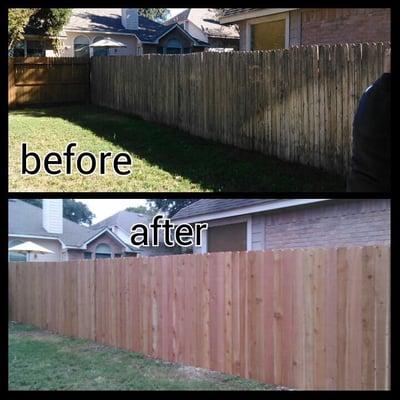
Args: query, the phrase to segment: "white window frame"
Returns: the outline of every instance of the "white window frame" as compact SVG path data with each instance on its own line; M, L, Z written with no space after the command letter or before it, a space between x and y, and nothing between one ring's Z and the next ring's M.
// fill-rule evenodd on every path
M92 57L92 48L90 46L91 42L90 37L84 34L78 34L73 38L72 45L73 53L73 57L76 57L75 52L75 40L79 37L85 37L88 41L89 53L89 57Z
M108 243L102 243L104 242L97 244L95 248L94 254L94 258L97 259L97 254L110 255L110 259L113 259L114 257L113 249L112 248ZM98 248L101 246L106 246L110 249L110 253L98 252Z
M285 19L285 48L289 48L290 38L290 12L283 12L285 13L276 14L258 18L248 20L246 23L246 51L251 51L251 30L252 26L261 23L277 21Z
M234 224L242 223L246 222L246 232L247 236L246 251L252 251L252 218L251 214L246 216L242 216L231 218L227 220L217 220L208 222L208 227L210 228L218 226L226 226ZM203 254L208 252L208 231L203 229L202 234L202 240L201 253Z

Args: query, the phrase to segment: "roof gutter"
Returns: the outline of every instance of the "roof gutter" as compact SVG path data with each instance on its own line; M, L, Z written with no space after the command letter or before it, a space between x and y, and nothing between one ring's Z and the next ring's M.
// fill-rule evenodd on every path
M66 246L64 242L60 239L56 237L52 237L36 235L26 234L15 234L9 233L8 237L9 235L10 237L25 238L30 238L46 240L55 240L59 242L61 244L62 248L62 249L66 249L70 247Z
M277 200L276 202L272 202L245 207L219 212L200 215L196 215L192 217L176 218L172 217L173 222L186 223L191 223L202 222L212 220L228 218L243 215L256 213L269 211L286 208L297 206L311 204L331 200L331 199L288 199L284 200Z
M250 11L242 13L238 13L233 15L229 15L220 17L220 24L228 24L233 23L244 20L255 18L272 15L286 12L299 9L297 8L264 8L254 11Z

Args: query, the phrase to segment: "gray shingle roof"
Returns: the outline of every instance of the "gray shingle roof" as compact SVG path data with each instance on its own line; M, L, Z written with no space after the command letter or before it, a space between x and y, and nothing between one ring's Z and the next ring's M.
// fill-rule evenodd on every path
M180 210L174 215L172 219L177 219L191 217L195 216L208 214L215 213L228 210L256 205L270 202L275 200L273 199L201 199Z
M8 204L9 204L8 212L9 218L9 234L30 235L47 237L52 238L59 238L66 246L79 247L91 238L95 236L102 231L105 227L100 227L96 229L92 229L63 218L63 234L55 234L47 232L42 226L42 209L20 200L11 199Z
M111 227L117 225L129 233L133 224L138 223L149 223L150 217L142 214L131 212L124 210L113 215L107 218L92 226L91 229L99 229L107 227Z
M92 31L97 32L108 32L115 33L132 34L138 37L139 40L145 42L156 42L158 38L171 28L171 26L165 26L157 22L151 20L143 16L139 15L139 28L136 30L125 29L122 24L121 17L121 8L74 8L72 11L72 15L68 23L64 28L64 30ZM197 45L207 45L205 43L192 37L192 38Z
M227 26L221 25L218 20L217 9L211 8L188 8L165 22L164 25L170 25L176 23L180 24L188 20L194 24L206 34L210 37L215 37L239 39L239 33L238 29L235 25Z

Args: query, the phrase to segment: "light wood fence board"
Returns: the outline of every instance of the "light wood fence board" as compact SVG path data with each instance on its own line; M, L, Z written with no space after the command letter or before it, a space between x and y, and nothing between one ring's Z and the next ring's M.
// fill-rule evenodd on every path
M390 248L385 246L276 250L261 252L235 252L107 260L36 263L9 263L9 315L11 319L70 336L91 339L100 343L135 351L173 362L178 362L301 389L388 389L390 385Z

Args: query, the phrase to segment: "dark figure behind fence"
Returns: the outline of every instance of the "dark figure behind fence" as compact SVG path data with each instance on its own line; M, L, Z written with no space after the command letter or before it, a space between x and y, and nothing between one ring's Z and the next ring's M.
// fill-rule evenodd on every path
M350 175L348 181L347 190L350 192L390 192L390 136L391 132L390 123L391 87L390 58L390 51L388 51L385 60L385 72L374 84L367 89L361 98L357 112L354 119L353 132L353 148Z

